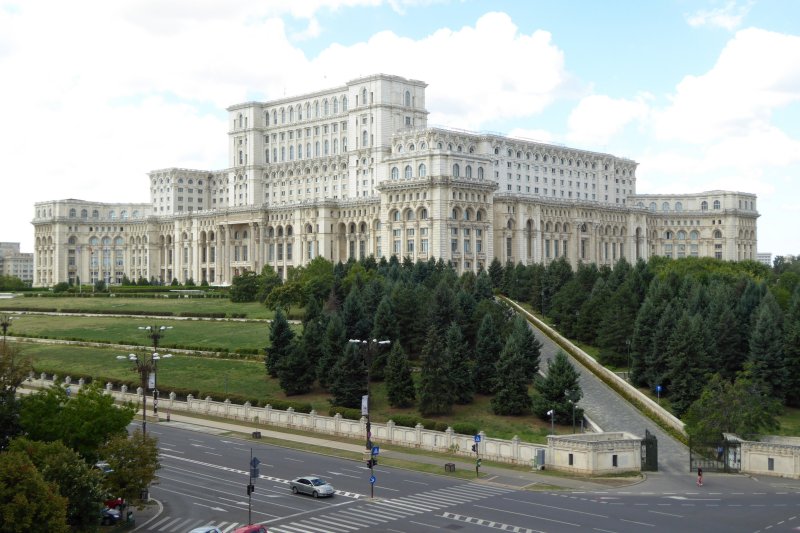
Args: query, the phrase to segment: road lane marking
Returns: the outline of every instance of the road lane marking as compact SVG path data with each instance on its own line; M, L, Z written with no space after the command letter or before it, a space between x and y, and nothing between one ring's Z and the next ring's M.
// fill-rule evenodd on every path
M496 529L507 531L513 531L516 533L544 533L540 531L519 526L516 526L474 517L457 514L448 512L444 512L441 516L443 518Z
M197 499L214 503L221 505L227 505L231 507L235 507L234 506L209 499L191 495L181 492L168 489L158 486L152 486L150 490L157 490L180 495L187 498L193 499ZM258 514L269 517L275 518L279 518L278 515L258 511L254 509L251 511L255 514ZM211 506L206 505L207 508Z
M401 480L401 481L414 484L418 484L427 486L430 484L428 483L416 481L408 480L403 479L405 480Z
M537 519L576 527L582 527L578 524L572 523L564 521L533 515L491 507L479 505L475 505L475 507L510 514L522 516L529 518Z
M600 514L593 513L566 508L544 504L515 499L513 498L504 497L503 499L509 501L530 505L543 507L551 509L566 511L570 512L602 518L610 518L609 516Z
M686 516L677 514L672 513L668 513L659 511L649 510L648 512L656 514L657 514L676 517L680 518L684 518Z
M410 523L436 529L442 529L441 527L433 525L420 522L413 521L409 521L409 523Z
M620 519L620 521L640 525L651 527L655 527L655 524L651 524L642 522L632 521L633 520Z

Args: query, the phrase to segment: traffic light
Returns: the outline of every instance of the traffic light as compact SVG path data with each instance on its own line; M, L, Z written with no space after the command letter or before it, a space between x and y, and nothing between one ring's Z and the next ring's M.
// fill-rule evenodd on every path
M471 448L472 451L476 453L477 453L478 449L477 451L477 444L473 444Z
M254 491L254 485L252 484L248 484L247 487L247 495L250 496Z
M366 462L367 468L372 468L373 466L373 461L372 459L368 459Z
M476 466L479 467L481 466L481 462L482 462L480 458L478 460L477 458Z

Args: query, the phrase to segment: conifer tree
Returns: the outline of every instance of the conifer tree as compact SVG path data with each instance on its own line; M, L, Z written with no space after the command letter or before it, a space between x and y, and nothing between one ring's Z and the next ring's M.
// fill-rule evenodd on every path
M367 372L361 345L348 342L343 354L333 367L331 372L330 389L333 405L355 408L360 407L362 397L367 391Z
M516 327L509 336L502 350L496 366L497 380L496 392L491 401L493 413L500 415L523 415L530 413L531 399L528 392L529 377L524 369L526 365L523 349L523 340L519 338Z
M794 292L786 318L784 326L784 358L787 378L785 390L786 390L786 404L793 406L800 406L800 285L798 285Z
M307 343L312 338L304 336L301 342L294 342L291 349L287 355L280 360L277 371L279 383L281 388L287 396L302 394L309 392L313 386L316 377L315 366L315 359L304 349L308 347Z
M474 392L474 387L471 370L472 362L468 356L469 351L468 344L461 333L461 329L456 322L452 322L447 330L445 337L445 358L449 363L450 369L449 376L453 386L453 394L455 403L460 404L467 404L473 402Z
M424 416L450 414L454 400L454 393L450 370L450 363L446 358L443 339L440 332L435 325L431 325L426 336L426 341L421 353L422 365L418 394L418 404L420 413Z
M781 401L785 400L787 389L787 377L784 356L784 346L783 317L780 308L771 293L767 292L755 312L753 326L749 341L750 350L748 359L752 364L754 377L763 381L768 387L769 395Z
M562 350L558 350L552 360L548 361L546 377L537 377L536 386L537 393L534 397L533 404L533 412L543 420L549 420L551 416L546 413L551 410L555 410L554 419L556 423L563 424L572 423L573 408L581 398L583 394L579 382L580 378L579 374L566 355ZM575 419L579 420L583 415L583 409L575 406Z
M342 320L344 324L346 333L349 339L364 339L368 338L372 328L370 317L366 314L363 300L361 290L355 282L344 301L342 308Z
M330 384L331 371L338 360L344 352L348 339L339 313L334 313L329 318L321 344L321 354L316 363L316 368L317 378L321 387L328 389Z
M475 364L473 368L473 376L472 380L478 392L482 394L490 394L494 392L497 385L497 362L503 349L503 343L492 313L485 313L478 331L475 352Z
M267 371L270 377L277 377L281 360L290 354L292 349L292 344L295 336L282 309L277 307L270 329L270 346L266 348L265 365Z
M399 343L394 343L390 352L385 373L387 396L390 406L398 408L404 408L413 405L415 398L415 389L410 367L407 356Z
M502 282L503 274L503 267L499 260L495 257L492 261L490 265L488 270L488 274L492 284L492 288L499 288Z
M492 283L491 279L485 270L481 270L477 277L475 288L475 298L478 302L485 299L493 299Z
M677 415L681 416L700 395L708 380L710 370L706 355L708 343L705 334L704 323L702 317L698 315L692 316L685 310L676 325L674 330L667 343L665 356L668 362L670 385L669 395L673 408Z
M532 383L537 375L539 368L541 344L535 336L527 321L517 314L512 323L512 328L506 344L510 342L516 343L517 347L514 349L519 352L521 359L521 365L518 370L524 377L528 383Z

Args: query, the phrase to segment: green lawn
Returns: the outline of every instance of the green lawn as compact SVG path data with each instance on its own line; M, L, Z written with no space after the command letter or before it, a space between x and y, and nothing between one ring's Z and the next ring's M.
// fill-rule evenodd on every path
M272 319L275 311L268 309L262 304L256 302L252 303L233 303L226 298L165 298L159 295L153 298L93 297L21 297L0 300L0 310L33 309L80 309L88 311L109 311L124 314L132 312L171 312L175 314L182 312L205 313L224 313L228 316L235 314L244 314L248 318Z
M209 321L182 320L130 318L66 316L26 315L13 320L9 334L98 342L107 342L117 344L135 344L150 346L151 342L144 331L137 327L155 324L174 327L166 331L159 345L165 348L173 347L202 350L234 352L238 349L252 351L262 349L269 344L269 324L262 322ZM300 330L300 325L292 325L298 335Z

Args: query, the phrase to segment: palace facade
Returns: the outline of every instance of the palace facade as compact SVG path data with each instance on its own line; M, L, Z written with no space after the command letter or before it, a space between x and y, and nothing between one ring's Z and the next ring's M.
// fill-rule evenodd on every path
M564 255L575 267L579 261L610 265L623 257L631 261L653 255L712 257L727 260L756 259L757 214L755 194L725 191L667 195L636 194L636 162L608 154L492 134L428 127L424 82L382 74L355 79L340 87L268 102L249 102L229 107L229 168L219 170L169 168L149 172L150 203L113 204L70 199L35 203L35 286L46 286L65 281L120 283L123 277L228 285L235 275L270 265L284 278L289 267L303 265L320 255L334 262L373 255L377 257L442 258L461 272L483 269L496 257L502 262L547 263Z

